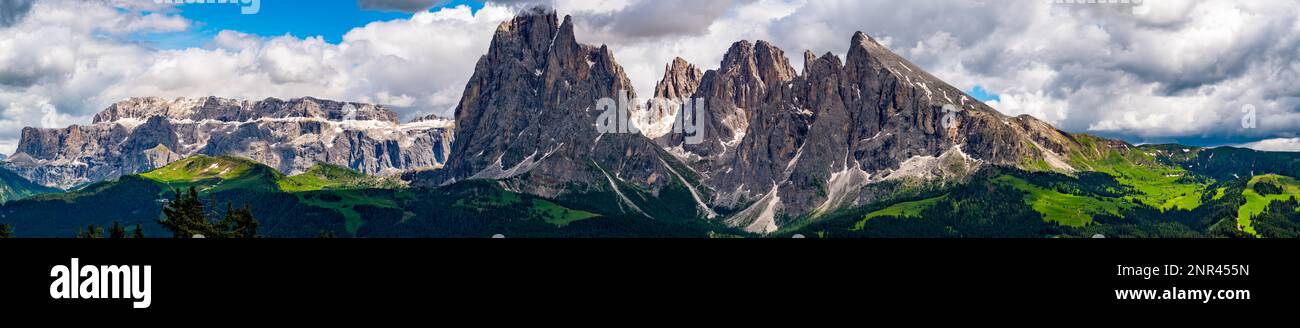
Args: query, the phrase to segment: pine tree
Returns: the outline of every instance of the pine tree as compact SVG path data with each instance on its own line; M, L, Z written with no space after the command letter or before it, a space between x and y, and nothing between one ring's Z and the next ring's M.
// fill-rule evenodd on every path
M228 202L227 205L226 216L222 219L221 224L225 229L227 233L226 237L231 238L257 238L256 232L260 224L253 216L250 208L246 204L243 208L234 209Z
M118 222L115 220L109 230L109 238L114 239L121 239L125 238L126 233L124 227Z
M79 229L78 233L76 238L83 239L102 239L104 236L104 231L102 227L98 227L92 224L91 224L84 228Z
M179 189L175 191L176 196L164 206L163 211L165 219L158 221L163 227L172 232L175 238L191 238L196 235L202 235L207 238L256 238L259 224L248 206L241 208L235 208L228 203L224 216L219 220L210 220L204 208L204 202L200 199L196 189L192 186L187 193L182 193Z
M145 237L143 233L141 224L136 224L135 228L133 232L132 237L134 239L141 239L145 238Z
M190 238L198 233L207 236L217 236L216 230L206 217L203 203L200 199L196 187L190 187L187 193L182 193L179 189L175 191L175 198L167 203L162 210L166 219L157 221L167 229L173 232L175 238Z

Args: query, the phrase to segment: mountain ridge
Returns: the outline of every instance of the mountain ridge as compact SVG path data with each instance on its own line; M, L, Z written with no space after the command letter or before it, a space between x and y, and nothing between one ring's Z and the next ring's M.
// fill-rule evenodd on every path
M671 184L689 184L671 169L673 159L665 156L651 140L639 134L597 132L594 126L601 113L594 107L603 99L636 99L631 83L607 46L595 46L578 43L574 35L572 16L566 16L561 20L555 12L543 9L534 9L499 25L487 54L481 57L456 109L457 135L450 157L457 158L440 170L407 174L413 185L426 187L443 186L461 181L479 179L494 180L509 190L552 198L579 197L583 195L600 194L612 197L624 213L648 217L646 199L654 198Z
M15 154L6 159L4 165L27 178L43 185L67 189L79 185L147 171L193 155L236 155L255 159L288 174L301 172L318 163L333 163L372 174L393 174L411 169L436 168L445 163L453 136L454 122L432 116L400 124L395 113L382 106L358 103L344 103L308 97L286 100L272 98L256 101L203 97L199 98L132 98L113 104L96 115L92 124L53 129L25 128Z
M298 175L285 176L268 166L246 158L197 155L148 172L95 183L73 191L36 196L0 204L0 222L14 226L16 235L25 237L66 238L87 225L105 226L116 222L129 226L140 224L148 237L171 237L158 222L163 204L176 192L195 188L207 209L247 205L261 222L260 235L277 238L304 238L331 236L366 238L423 237L484 238L503 232L513 237L662 237L667 236L706 237L710 227L700 222L672 222L648 220L638 214L621 214L615 202L569 201L550 199L510 191L493 182L464 181L436 188L410 188L331 164L322 164Z
M796 74L782 50L765 41L740 41L732 44L717 70L706 71L696 86L677 87L681 89L698 88L692 97L705 101L704 144L688 145L680 134L655 139L660 145L707 176L704 182L717 192L710 203L742 212L730 222L747 227L751 232L771 232L794 220L806 219L846 206L860 206L873 200L871 193L858 193L862 186L882 181L901 179L939 180L957 178L984 164L1021 166L1022 162L1048 161L1054 170L1071 171L1058 154L1077 147L1070 135L1030 116L1008 117L929 74L884 47L860 31L853 36L846 61L831 53L818 57L806 51L803 71ZM656 97L674 97L661 87ZM681 82L667 80L674 75L666 74L663 86ZM676 60L667 67L684 65ZM945 171L941 167L960 169Z
M755 233L767 233L844 208L861 207L890 193L884 182L908 183L957 182L986 166L1007 166L1072 174L1090 163L1084 152L1088 146L1073 136L1031 116L1006 116L901 57L860 31L852 36L847 57L806 53L802 71L791 66L783 50L765 41L737 41L730 46L717 69L702 71L679 57L668 63L655 91L655 98L694 98L704 103L699 117L685 115L680 108L666 108L654 101L629 105L634 124L646 134L595 133L592 108L600 98L635 99L636 95L607 48L579 44L573 36L571 17L560 18L552 11L536 8L500 25L487 53L480 60L456 110L457 137L447 169L405 175L416 186L440 186L468 179L494 180L512 190L553 198L592 192L613 192L631 212L642 212L629 193L648 193L653 200L667 186L680 183L699 207L694 216L708 219L727 213L722 222ZM686 135L669 131L678 117L691 117L699 122L703 143L686 143Z

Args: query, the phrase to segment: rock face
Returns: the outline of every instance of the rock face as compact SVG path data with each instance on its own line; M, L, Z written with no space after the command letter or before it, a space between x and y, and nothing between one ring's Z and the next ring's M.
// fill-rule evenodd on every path
M491 179L510 189L548 197L600 193L616 195L625 213L646 215L631 198L632 189L654 194L674 181L684 181L668 165L675 159L662 153L657 145L641 134L597 131L597 121L603 112L597 104L602 99L636 98L630 82L608 48L579 44L574 37L572 19L566 16L561 22L555 13L539 9L533 10L500 25L493 38L489 52L480 59L456 110L457 131L450 162L441 170L410 175L413 185L435 186L468 179ZM707 211L707 206L700 206L702 213ZM640 105L630 104L633 110Z
M665 75L656 86L654 94L656 99L671 100L681 100L691 98L695 93L703 77L702 71L682 58L678 57L665 67ZM673 125L680 109L678 104L662 103L652 99L644 106L646 110L636 111L633 115L633 120L639 124L643 134L652 139L662 138L673 131Z
M866 205L874 196L861 190L866 186L888 180L927 180L959 178L984 164L1017 165L1037 159L1057 158L1074 146L1072 137L1028 116L1008 118L898 56L860 32L853 37L846 62L829 53L819 57L807 52L802 73L797 76L781 50L765 42L738 42L729 49L718 70L706 72L693 97L706 101L703 144L685 144L681 135L667 135L656 140L671 153L699 172L713 197L707 201L715 207L738 212L725 222L752 232L771 232L795 220L816 216L839 208ZM674 90L658 90L657 96L669 96Z
M192 155L230 155L250 158L289 174L300 173L319 163L335 164L371 174L389 174L411 169L437 167L445 163L453 136L454 124L449 120L430 118L400 125L395 113L381 106L306 98L289 100L269 99L261 101L247 101L210 97L173 99L133 98L113 105L96 115L91 125L54 129L24 128L17 152L4 163L6 167L41 185L63 188L144 172Z
M1073 170L1060 158L1079 145L1072 137L1030 117L1006 117L898 56L862 32L853 36L846 60L827 54L819 57L807 52L801 71L791 66L783 51L767 42L737 42L728 50L718 69L704 72L679 57L666 65L664 76L655 89L655 98L691 98L704 103L702 112L688 115L678 106L655 102L629 105L634 126L644 133L600 133L596 127L601 114L596 105L601 98L635 99L635 92L607 48L582 45L574 40L571 19L561 21L552 13L536 10L499 25L488 54L481 58L456 111L457 134L450 161L443 170L408 174L415 185L437 186L468 179L491 179L513 190L549 197L600 192L617 192L622 210L639 211L628 190L656 195L677 181L689 189L701 218L717 218L730 225L759 233L772 232L797 220L812 219L836 209L866 205L881 193L867 189L895 180L902 183L959 180L984 165L1017 165L1046 162L1063 171ZM679 116L696 121L703 142L695 143L671 128ZM721 218L716 212L732 213Z

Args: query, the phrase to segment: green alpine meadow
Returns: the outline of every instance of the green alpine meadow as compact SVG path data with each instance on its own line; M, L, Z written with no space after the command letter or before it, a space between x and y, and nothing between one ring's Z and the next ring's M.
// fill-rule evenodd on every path
M710 219L674 211L695 206L684 185L655 197L631 187L620 187L620 192L634 195L641 207L654 210L654 220L619 209L615 193L596 193L555 200L514 192L491 180L469 180L435 188L410 187L398 179L364 175L343 167L323 164L291 177L251 160L234 157L194 156L148 172L84 186L65 192L35 186L21 179L7 179L3 189L11 199L0 206L2 221L19 237L75 237L79 228L90 225L104 227L116 223L129 227L140 225L148 237L173 237L159 222L165 218L161 209L178 194L195 187L201 200L212 205L248 206L261 224L259 232L264 237L311 238L326 236L344 238L434 237L483 238L498 234L514 237L787 237L797 234L821 238L889 237L998 238L1089 238L1098 234L1113 238L1295 238L1300 231L1300 180L1300 156L1230 148L1202 149L1167 145L1134 146L1128 155L1113 151L1087 164L1101 171L1082 171L1071 174L1006 167L988 167L962 180L943 185L898 183L893 194L873 204L799 219L798 224L770 234L757 234L726 226L720 218Z

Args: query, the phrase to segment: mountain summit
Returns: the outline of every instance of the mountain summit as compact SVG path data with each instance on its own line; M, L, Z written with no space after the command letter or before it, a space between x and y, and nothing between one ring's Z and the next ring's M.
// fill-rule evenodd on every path
M753 232L770 232L793 221L848 206L859 206L872 201L877 193L861 191L875 183L894 180L925 180L959 178L986 164L1015 166L1045 159L1050 163L1060 163L1059 170L1071 170L1059 158L1075 145L1069 135L1029 116L1008 118L888 50L861 31L853 36L846 61L828 53L819 57L807 51L802 72L796 75L782 50L764 41L734 43L724 56L719 69L706 72L697 86L682 86L677 89L697 89L692 96L706 102L705 143L688 145L677 135L656 140L704 176L703 183L714 191L711 205L740 212L727 222ZM680 84L674 75L660 85ZM673 96L662 88L657 96Z
M605 192L616 194L623 210L642 211L641 199L660 198L663 190L674 185L688 190L699 217L717 217L718 212L734 213L724 219L727 224L760 234L841 208L866 204L883 194L872 186L880 183L961 179L987 164L1015 166L1046 161L1061 171L1073 170L1061 158L1077 146L1072 137L1030 117L1007 117L920 69L860 32L853 36L846 61L828 53L819 57L807 52L801 72L790 65L784 51L766 41L741 41L730 46L718 69L703 72L679 57L668 64L654 94L656 98L693 98L703 102L704 112L694 118L704 142L687 142L685 135L671 130L683 111L654 103L630 105L629 111L644 134L600 133L595 127L600 114L595 105L601 98L636 99L636 94L608 48L583 45L574 40L572 18L559 19L554 12L536 9L499 25L488 53L481 58L456 110L457 134L450 161L443 170L407 175L416 185L439 186L469 179L493 179L512 190L554 198Z
M392 173L421 168L436 168L446 161L454 126L450 120L429 119L400 125L396 114L383 106L305 98L286 100L272 98L260 101L251 101L206 97L202 98L133 98L116 103L96 115L92 124L58 129L24 128L15 154L6 160L5 165L26 178L42 185L63 188L144 172L193 155L230 155L250 158L289 174L303 172L319 163L337 164L370 174Z
M574 35L572 18L567 16L561 21L553 11L534 9L498 26L488 53L480 59L455 112L458 128L450 162L441 170L409 175L415 185L438 186L470 179L497 180L508 189L546 197L561 198L598 194L608 195L619 210L631 214L655 217L645 205L669 185L692 184L670 166L676 160L665 155L653 141L638 133L600 133L595 126L602 112L596 105L601 99L636 99L631 83L607 46L599 47L577 43ZM701 213L708 212L707 206L699 206Z

